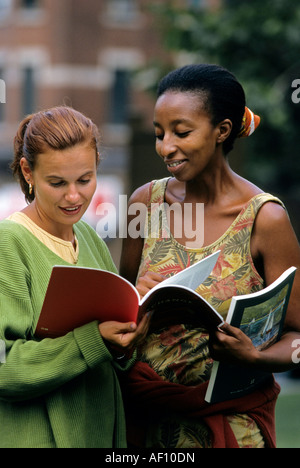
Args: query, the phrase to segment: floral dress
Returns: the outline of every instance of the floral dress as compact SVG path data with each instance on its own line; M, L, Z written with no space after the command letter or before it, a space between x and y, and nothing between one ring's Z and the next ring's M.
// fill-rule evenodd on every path
M173 275L216 251L221 251L218 261L212 273L196 290L226 319L232 296L256 292L264 287L263 280L256 270L251 256L250 245L251 234L257 213L263 204L270 201L282 204L280 200L268 194L262 193L252 198L244 207L227 231L214 244L198 249L188 248L175 240L170 232L166 210L165 193L169 178L151 182L149 193L148 218L145 232L146 234L138 277L150 270L168 276ZM151 332L140 350L140 361L147 363L160 377L168 381L189 386L195 386L209 380L213 361L209 355L208 342L209 335L206 330L187 323L181 323ZM182 418L176 415L148 423L147 446L166 448L206 448L211 446L211 438L207 427L201 421ZM254 421L245 414L227 416L240 447L264 447L264 442L259 429Z

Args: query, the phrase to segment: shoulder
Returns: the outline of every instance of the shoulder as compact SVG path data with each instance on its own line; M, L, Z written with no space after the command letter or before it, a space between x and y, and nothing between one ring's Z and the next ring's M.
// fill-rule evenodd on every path
M256 227L265 232L277 230L282 228L285 226L289 226L291 225L289 217L286 209L284 205L280 200L275 197L267 196L267 194L261 194L262 202L256 217Z
M261 255L264 252L270 252L270 256L279 257L279 251L282 253L286 252L288 248L293 250L298 255L299 251L299 247L294 230L284 205L278 202L270 200L261 206L257 214L255 219L252 240L252 249L254 257L256 252L260 252Z
M38 250L39 241L23 226L10 220L4 220L0 222L0 248L1 256L0 254L1 265L5 265L5 263L28 263L30 258L34 256L38 258L39 248Z
M107 270L116 272L116 268L113 261L108 247L104 240L100 237L95 229L87 223L82 220L73 226L79 243L79 248L81 253L83 257L90 258L91 254L93 258L103 268L105 267Z
M104 241L98 234L94 228L86 222L82 220L81 220L73 226L76 234L79 239L79 242L85 241L87 243L95 243L99 246L106 246L105 242Z
M136 203L140 203L148 205L151 200L157 196L160 197L164 195L170 177L161 179L153 180L145 184L134 191L130 197L129 201L129 205Z
M94 230L91 225L86 222L87 221L81 220L79 222L74 225L74 229L79 233L88 233L92 234L94 231Z
M153 182L148 182L150 183L145 184L137 189L133 192L129 199L129 205L133 204L134 203L142 203L147 204L147 203L149 199L149 194L151 190L151 186L153 185Z
M18 239L23 240L27 230L24 227L17 223L13 221L7 220L3 220L1 221L0 222L0 242L4 240L13 242L14 241Z

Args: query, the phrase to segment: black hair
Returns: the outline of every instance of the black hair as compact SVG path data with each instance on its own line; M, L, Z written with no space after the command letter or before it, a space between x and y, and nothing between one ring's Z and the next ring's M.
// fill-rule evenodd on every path
M232 132L223 144L223 150L225 155L229 153L233 148L235 140L240 132L246 104L245 94L241 85L233 74L221 66L209 64L199 64L197 65L188 65L171 72L163 78L159 84L157 95L160 96L168 91L181 92L189 92L198 94L201 98L203 107L210 115L214 126L226 119L230 119L232 123Z

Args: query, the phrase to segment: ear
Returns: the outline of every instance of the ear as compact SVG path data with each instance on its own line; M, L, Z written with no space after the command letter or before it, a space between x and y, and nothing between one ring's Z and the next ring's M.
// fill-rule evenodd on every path
M224 143L224 141L228 138L231 133L232 129L232 124L231 120L227 119L224 120L217 125L219 133L217 139L217 143L220 144Z
M33 184L33 174L31 169L26 159L26 158L22 157L20 161L20 165L22 172L24 178L28 184Z

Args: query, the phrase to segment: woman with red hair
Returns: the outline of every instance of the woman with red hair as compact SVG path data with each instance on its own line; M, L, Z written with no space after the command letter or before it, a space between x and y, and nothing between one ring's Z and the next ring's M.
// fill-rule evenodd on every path
M93 197L96 187L96 174L99 161L98 130L90 119L71 108L57 107L26 117L21 123L15 138L13 172L17 176L28 205L23 211L14 213L0 224L0 340L5 346L5 358L0 366L0 448L126 448L125 424L122 397L116 372L129 369L131 363L126 355L144 335L147 323L147 318L137 327L135 323L104 322L100 324L96 321L77 328L64 336L53 339L47 338L40 340L34 335L53 265L77 266L102 269L116 273L116 268L104 242L91 227L81 220ZM64 294L71 295L73 290L67 290ZM99 296L99 307L104 299Z

